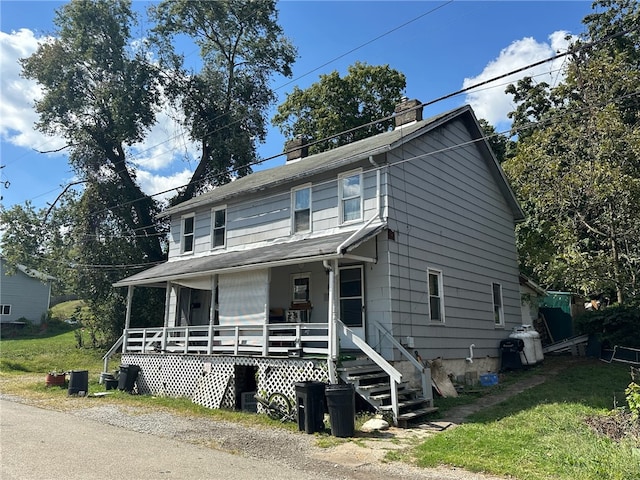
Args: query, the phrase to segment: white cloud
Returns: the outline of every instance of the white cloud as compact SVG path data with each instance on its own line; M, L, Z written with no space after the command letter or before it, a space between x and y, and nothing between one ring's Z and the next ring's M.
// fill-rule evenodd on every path
M35 100L41 98L41 90L35 81L25 79L20 76L21 70L19 59L28 57L35 52L39 44L49 39L45 37L36 38L33 32L27 29L22 29L10 33L0 32L0 70L2 74L0 78L0 135L3 140L20 147L33 148L43 151L56 149L62 147L65 143L63 139L46 136L35 129L34 124L39 119L33 107Z
M190 141L187 133L178 120L179 114L167 102L156 116L157 122L146 135L144 141L133 146L134 152L131 160L135 165L148 170L155 171L163 170L177 161L196 162L199 154L199 146L195 143Z
M40 44L51 39L50 37L36 37L33 31L26 29L22 29L10 33L0 32L0 122L0 137L2 141L21 147L46 151L55 150L65 145L65 141L61 138L47 136L36 130L34 124L39 119L34 107L34 101L42 97L42 91L35 81L28 80L20 76L21 70L19 59L28 57L35 52ZM199 153L199 147L190 140L177 120L179 114L167 105L157 114L157 122L146 136L144 142L133 146L129 154L129 159L137 168L137 177L143 191L151 195L188 183L193 169ZM158 197L162 200L175 195L175 191ZM182 171L177 171L181 161L187 162ZM157 172L170 172L165 175Z
M504 93L506 86L526 76L532 76L536 82L545 82L554 86L565 76L561 69L564 62L564 57L558 59L498 80L485 85L467 94L465 102L472 106L478 118L483 118L500 130L509 126L510 122L506 115L516 107L512 101L512 96ZM565 39L567 32L563 31L557 31L549 35L549 43L541 43L530 37L515 41L510 45L501 51L497 58L488 63L482 72L475 77L464 79L463 88L471 86L550 57L566 50L570 42Z
M137 172L137 179L142 190L150 195L154 195L154 199L161 201L165 201L178 193L173 189L186 185L189 181L192 175L192 171L188 169L173 173L167 176L157 175L145 170L139 169ZM158 195L159 192L167 192Z

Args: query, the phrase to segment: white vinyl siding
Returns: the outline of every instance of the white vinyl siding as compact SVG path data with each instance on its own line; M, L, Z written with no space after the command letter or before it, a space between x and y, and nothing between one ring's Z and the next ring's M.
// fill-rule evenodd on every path
M504 336L504 330L521 323L517 254L515 243L513 212L499 189L494 176L463 123L456 121L431 132L429 136L412 141L388 156L389 166L385 185L388 196L389 226L396 238L387 242L390 265L390 283L392 287L392 311L393 331L399 337L412 336L417 349L428 351L429 357L466 358L470 344L475 343L478 355L495 355L497 345ZM445 303L445 323L430 321L427 268L435 268L443 272ZM501 283L504 326L495 327L491 286L493 282Z
M345 223L354 222L362 219L363 202L362 199L363 195L362 174L361 170L344 174L339 176L340 222Z

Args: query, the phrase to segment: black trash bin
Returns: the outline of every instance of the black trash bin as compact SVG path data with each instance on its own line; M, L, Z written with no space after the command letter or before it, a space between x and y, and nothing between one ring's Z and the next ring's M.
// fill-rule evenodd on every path
M524 369L520 354L524 349L524 340L520 338L508 338L500 341L501 365L501 371L516 370Z
M118 379L118 389L131 393L132 393L140 370L140 367L137 365L120 365L120 369Z
M299 431L304 431L309 434L324 431L325 393L325 383L314 381L307 381L295 383L297 416Z
M88 391L88 370L78 370L76 371L71 371L70 376L68 390L68 395L86 396Z
M355 427L355 392L353 384L330 384L325 387L326 400L330 418L331 428L331 435L338 437L350 437L354 435Z

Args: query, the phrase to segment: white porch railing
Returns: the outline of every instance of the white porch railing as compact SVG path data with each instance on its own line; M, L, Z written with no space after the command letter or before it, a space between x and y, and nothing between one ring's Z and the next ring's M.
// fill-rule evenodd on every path
M198 326L143 328L128 328L123 335L123 353L141 353L150 354L155 353L196 354L210 355L214 354L280 356L300 354L324 356L328 355L328 329L326 323L299 323L295 324L279 323L277 324L230 326L212 326L208 325Z

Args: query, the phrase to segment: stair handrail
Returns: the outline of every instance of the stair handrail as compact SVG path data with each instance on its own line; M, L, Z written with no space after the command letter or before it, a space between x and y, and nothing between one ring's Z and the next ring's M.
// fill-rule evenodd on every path
M397 341L393 335L389 332L378 322L372 319L369 319L369 324L373 325L379 332L383 334L400 353L420 372L421 378L421 385L423 397L426 399L432 399L431 378L430 368L420 362L408 351L404 347L401 343Z
M336 322L338 328L342 328L344 335L348 339L372 360L379 367L390 377L390 387L392 414L394 424L397 424L399 413L398 386L402 381L402 374L377 352L364 340L360 337L351 329L344 324L341 320L337 319Z
M337 320L338 327L342 329L345 336L364 353L397 383L402 383L402 374L377 352L364 340L360 337L340 320Z
M124 333L105 354L102 358L103 362L103 372L108 372L108 367L109 361L111 357L116 351L116 350L122 346L124 339Z

